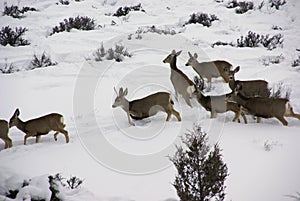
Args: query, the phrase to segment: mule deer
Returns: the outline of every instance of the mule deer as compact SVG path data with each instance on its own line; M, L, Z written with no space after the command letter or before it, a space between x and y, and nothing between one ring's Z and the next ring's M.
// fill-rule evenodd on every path
M197 87L197 91L193 94L195 94L197 98L197 100L206 110L211 112L211 118L216 118L218 112L219 113L223 113L229 111L231 111L235 113L235 115L233 119L233 123L239 121L239 116L242 115L245 124L247 124L247 120L245 115L241 108L237 103L233 102L226 101L226 97L230 94L221 95L217 96L205 96L201 91L204 81L199 79L198 80L196 76L194 80L195 82Z
M12 140L9 138L8 133L9 129L9 125L7 121L5 120L0 120L0 137L5 143L5 149L8 148L12 147Z
M51 131L56 131L54 135L54 138L56 142L57 140L57 135L60 133L64 134L67 143L69 142L69 138L68 133L64 128L65 127L64 120L63 116L61 114L53 113L34 119L29 120L25 122L19 119L20 112L18 108L13 115L10 120L9 124L9 128L15 126L26 134L24 138L24 145L26 145L26 141L28 137L36 137L36 143L40 142L41 135L45 135L49 133Z
M180 55L182 51L176 52L174 49L163 61L163 63L168 63L170 64L171 72L170 78L172 83L175 90L176 99L178 100L178 93L182 96L187 104L191 107L193 107L189 99L193 97L193 93L196 89L196 88L194 84L182 71L178 69L176 64L177 60L177 56L179 56Z
M207 79L209 87L208 87L210 90L211 86L211 82L212 78L222 77L227 84L229 81L228 75L228 71L232 70L232 65L229 63L225 61L221 60L212 61L208 62L203 62L199 63L197 60L198 56L197 53L194 53L194 57L189 51L188 54L190 58L189 59L185 65L188 66L192 66L192 67L197 73L200 76Z
M235 80L235 73L237 73L240 69L239 65L238 67L237 67L233 70L228 72L229 76L229 87L234 91L238 85L241 86L242 86L242 88L239 92L244 96L249 97L257 97L255 96L262 97L269 97L270 95L270 91L268 88L268 82L267 82L263 80L249 80L245 81Z
M288 124L284 117L291 117L298 118L300 121L300 114L296 114L294 113L292 108L288 99L280 98L258 97L246 97L242 95L239 91L241 86L238 85L238 86L234 93L232 93L229 97L228 95L227 101L234 101L238 104L240 105L250 114L258 117L257 119L257 123L259 123L261 118L270 118L274 117L278 119L283 125L287 126Z
M122 86L118 93L114 87L114 90L117 95L116 99L112 106L113 108L120 107L127 113L128 122L131 126L135 124L131 121L131 118L137 120L143 119L152 116L156 114L160 111L167 113L167 116L166 121L170 120L172 114L175 115L178 121L182 121L179 112L176 111L173 107L174 102L172 101L171 96L169 93L165 92L158 92L150 95L143 98L131 101L128 101L125 97L128 93L128 89L123 90Z

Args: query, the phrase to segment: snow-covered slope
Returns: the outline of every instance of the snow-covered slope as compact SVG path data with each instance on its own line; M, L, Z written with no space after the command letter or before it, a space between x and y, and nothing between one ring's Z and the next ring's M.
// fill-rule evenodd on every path
M225 3L218 3L212 0L204 1L165 0L161 1L109 0L99 1L95 0L71 1L69 5L62 5L50 0L9 1L8 5L30 6L37 8L39 12L27 12L24 19L16 19L6 16L0 16L0 26L27 27L28 31L24 37L30 41L31 45L22 47L0 46L0 63L12 63L22 71L11 74L0 74L0 118L8 121L17 107L21 110L21 119L26 120L52 112L58 112L64 115L71 142L67 145L62 134L55 143L52 133L43 137L37 145L34 138L29 138L27 146L23 145L23 133L15 128L10 128L10 136L13 141L13 148L3 150L5 143L0 143L0 195L20 183L24 179L33 178L44 181L45 175L60 173L67 176L74 175L84 179L83 188L75 195L68 195L65 200L154 201L179 200L172 184L176 172L167 156L174 153L174 144L180 143L180 136L195 123L199 123L208 133L211 143L219 142L230 174L226 182L226 200L256 201L261 200L273 201L292 200L287 195L294 195L300 191L300 163L298 159L300 136L300 121L288 118L289 124L286 128L277 119L263 119L259 125L248 115L248 125L231 122L234 113L219 114L216 119L209 119L210 114L193 101L194 108L189 108L180 97L175 103L175 107L181 114L183 121L178 123L174 116L170 122L165 122L166 115L162 113L148 119L136 122L136 127L129 126L125 112L111 107L115 97L113 87L128 87L129 92L128 99L135 99L157 91L168 91L174 95L174 89L169 79L170 73L169 66L161 61L173 50L183 50L177 61L177 66L192 79L195 73L191 68L185 66L188 56L187 51L199 53L199 61L219 59L227 60L235 66L241 66L240 72L236 74L236 79L266 79L271 85L282 82L293 90L290 98L294 111L300 113L300 96L299 67L292 68L291 63L299 55L300 29L299 0L290 0L278 10L264 6L261 10L257 9L260 0L254 0L256 8L241 15L236 14L233 9L226 9ZM263 47L251 48L239 48L228 46L217 46L212 49L211 44L217 41L235 42L241 35L246 35L249 30L262 34L284 34L283 46L270 51ZM99 26L93 31L81 31L73 29L69 32L62 32L49 36L52 29L66 18L78 16L76 15L93 17ZM119 63L111 61L96 62L91 59L95 50L100 47L102 42L106 49L118 44L124 45L133 56ZM203 12L217 15L220 20L213 22L210 28L197 24L181 26L193 12ZM26 71L34 54L41 55L44 51L50 55L52 60L58 62L56 66ZM142 39L137 39L137 27L153 25L163 29L170 28L180 33L173 35L160 35L156 33L141 34ZM114 17L108 14L113 13L121 6L136 5L141 2L146 12L131 12L125 17ZM223 94L230 91L229 87L219 79L213 79L213 94ZM285 58L278 64L263 65L263 59L281 55ZM279 26L283 30L272 30L273 25ZM127 39L129 34L133 34L131 40ZM117 24L111 25L112 20ZM4 4L0 4L3 11Z

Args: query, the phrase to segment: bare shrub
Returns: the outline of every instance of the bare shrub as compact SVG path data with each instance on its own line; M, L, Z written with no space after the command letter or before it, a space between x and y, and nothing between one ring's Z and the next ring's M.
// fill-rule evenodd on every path
M8 44L15 47L16 46L23 46L31 44L26 40L22 38L22 34L23 36L27 30L28 32L28 29L23 27L15 28L15 31L11 28L9 26L5 26L4 28L3 26L0 32L0 44L4 46L8 45Z
M226 7L229 8L236 8L235 11L236 13L241 14L246 13L248 11L253 9L254 7L254 3L252 1L246 2L248 1L243 1L239 2L236 0L232 0L230 1L229 1Z
M289 99L292 91L291 87L285 85L281 82L280 82L276 84L275 83L271 89L270 87L270 93L271 91L270 97L275 98L284 98Z
M97 61L110 60L114 60L118 62L119 62L123 61L125 57L130 57L132 56L124 46L119 44L115 45L115 47L114 48L110 48L106 51L103 45L103 43L101 43L101 47L96 50L93 54L94 60Z
M12 16L10 17L17 18L22 18L25 16L23 15L25 12L32 11L36 11L38 10L32 7L24 7L21 9L20 10L18 6L10 5L12 6L5 6L4 8L3 15Z
M45 67L57 65L57 63L56 62L52 62L51 58L44 52L40 57L35 54L34 53L34 57L32 61L31 60L31 64L30 69L40 68Z
M211 15L204 13L192 13L194 14L190 15L190 19L184 24L186 25L190 24L194 24L198 23L203 25L204 26L210 27L211 26L213 21L218 20L219 20L217 16L213 14Z
M64 19L64 21L59 23L59 26L55 26L52 30L52 33L49 35L53 35L53 34L65 31L69 32L71 29L86 30L94 30L96 26L95 21L95 20L86 16L78 16L74 18L72 17L71 17L68 19Z
M142 8L141 4L139 4L135 6L129 6L119 7L118 10L112 15L117 17L126 16L129 12L134 11L139 11L144 12L146 11Z
M299 55L297 59L296 59L291 63L292 67L295 67L300 66L300 57Z

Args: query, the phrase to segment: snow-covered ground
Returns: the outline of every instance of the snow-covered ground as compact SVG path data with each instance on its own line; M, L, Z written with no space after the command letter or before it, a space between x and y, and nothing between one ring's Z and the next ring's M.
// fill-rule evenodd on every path
M0 16L0 26L27 27L29 31L23 36L30 41L31 45L22 47L0 46L0 63L12 63L22 71L11 74L0 74L0 119L9 120L16 108L20 109L22 120L26 120L52 112L57 112L64 115L71 142L67 145L62 134L55 143L52 133L43 137L37 145L34 138L29 138L27 145L23 145L23 133L14 127L10 129L10 136L13 141L13 147L4 151L4 143L0 142L0 199L4 200L4 193L16 187L26 179L32 179L32 184L28 191L38 193L40 188L46 186L47 176L60 173L66 177L74 175L85 180L79 192L70 192L64 196L66 200L151 201L164 201L179 200L172 185L176 171L166 156L174 154L174 145L180 143L180 136L198 122L208 133L211 143L219 142L230 174L226 182L226 200L260 201L258 200L274 201L293 200L286 195L296 195L300 190L300 163L299 159L300 145L300 120L288 118L289 125L285 127L276 119L263 119L259 125L248 115L248 125L231 122L234 113L219 114L216 119L209 119L210 114L194 101L194 108L189 108L181 98L175 102L175 107L181 114L183 121L178 123L174 116L170 122L165 122L166 115L161 113L146 120L136 122L136 126L129 126L124 110L111 108L115 95L113 88L128 87L129 92L128 99L135 99L157 91L168 91L174 95L174 90L169 78L170 72L169 66L161 61L173 50L183 50L177 61L177 66L192 79L195 74L192 68L184 66L188 59L187 51L199 53L199 61L219 59L227 60L235 66L241 66L241 70L236 74L236 79L266 79L271 85L282 82L293 90L290 99L295 112L300 113L300 96L299 67L291 68L291 62L299 56L300 30L300 3L296 0L290 0L278 10L265 6L259 11L257 7L261 0L254 0L256 8L241 15L236 14L233 9L226 9L225 3L218 3L212 0L199 1L169 0L158 1L144 0L98 0L70 1L70 5L57 5L55 1L22 0L17 1L9 0L6 5L30 6L37 8L39 12L27 12L24 19L16 19L6 16ZM239 48L227 46L218 46L212 49L211 44L217 41L235 42L241 35L246 35L249 30L262 34L275 34L280 33L284 35L283 47L270 51L263 47L253 48ZM91 31L73 30L59 33L49 36L51 29L64 19L79 15L94 18L99 27ZM93 58L93 53L103 43L106 49L118 44L124 45L133 56L119 63L111 61L96 62L87 58ZM203 12L217 15L220 20L214 22L210 28L198 24L181 26L193 12ZM26 71L34 54L41 55L44 51L51 56L52 60L58 62L56 66ZM160 28L171 28L180 33L173 35L161 35L154 33L141 34L142 39L136 39L135 31L140 27L153 25ZM106 14L113 13L121 6L136 5L141 2L146 12L131 12L125 17L115 17ZM229 87L219 79L214 79L212 94L223 94L230 91ZM263 65L263 58L281 55L285 58L278 64ZM272 30L273 25L279 26L283 30ZM26 194L26 189L20 192L19 198ZM128 34L134 34L129 41ZM0 10L5 6L2 1ZM41 192L48 198L47 192ZM117 24L111 25L112 20Z

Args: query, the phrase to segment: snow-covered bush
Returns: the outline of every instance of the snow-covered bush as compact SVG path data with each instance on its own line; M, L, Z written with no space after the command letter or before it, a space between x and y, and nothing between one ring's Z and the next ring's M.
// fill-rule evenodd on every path
M279 10L279 7L284 5L285 3L286 5L286 0L269 0L269 4L271 8L274 7L275 7L275 9Z
M7 61L7 59L5 59L5 63L4 64L0 64L0 72L4 74L8 74L16 72L17 72L20 70L12 63L9 64Z
M44 67L53 66L58 64L56 62L52 62L51 58L44 52L43 53L41 56L36 56L38 55L34 54L34 58L32 59L30 69L32 69Z
M68 188L72 190L77 189L79 189L81 185L83 182L83 180L75 176L71 176L67 181L62 175L58 173L53 176L51 174L48 178L49 183L50 187L49 188L51 192L51 196L50 200L53 201L62 201L63 193L65 193L61 191L66 191L66 188Z
M71 29L86 30L94 30L96 26L95 21L95 20L90 18L86 16L78 16L74 18L72 17L71 17L68 19L64 19L64 21L59 23L59 26L55 26L52 30L52 33L49 35L53 35L53 34L65 31L69 32Z
M242 36L238 39L237 40L237 47L258 47L260 44L267 48L268 50L272 50L282 45L283 41L283 35L281 34L277 34L273 36L268 35L270 34L265 35L261 35L254 33L256 32L249 31L247 35L246 36Z
M249 30L248 35L244 36L241 36L240 39L237 39L237 47L258 47L261 41L260 40L260 35L255 33L251 31L250 32Z
M223 161L221 151L218 145L215 145L211 151L208 142L208 138L206 133L202 131L201 126L195 125L193 130L186 133L182 140L186 147L178 146L175 155L170 158L176 168L178 173L173 184L177 191L177 194L182 201L197 201L220 200L224 200L225 196L225 187L224 183L228 175L226 165Z
M3 26L0 32L0 44L4 46L8 45L8 44L12 46L23 46L31 44L26 40L22 38L22 35L29 29L21 27L17 28L16 26L15 31L10 27L9 26L5 26L4 28Z
M213 14L211 15L204 13L192 13L194 14L190 15L190 19L184 24L186 25L190 24L194 24L198 23L203 25L204 26L210 27L211 26L213 21L218 20L219 20L217 16Z
M134 35L136 39L142 39L142 36L140 35L147 33L156 33L162 35L160 34L169 35L175 35L177 32L173 29L167 27L163 28L156 27L155 25L151 25L153 26L148 26L138 27L137 32L136 30L135 34L130 34L128 36L128 40L131 40L133 36Z
M276 84L275 83L271 89L270 87L270 97L273 98L284 98L289 99L292 91L291 87L285 85L281 82L280 82Z
M130 57L132 56L123 45L118 45L117 43L114 48L110 48L106 51L102 43L100 48L97 49L93 54L93 56L95 61L102 61L106 59L107 60L114 60L118 62L120 62L124 60L124 57Z
M291 65L293 66L291 67L295 67L300 66L300 56L298 56L298 58L293 61Z
M241 14L246 13L248 11L253 9L254 7L254 3L252 1L246 2L248 1L243 1L239 2L236 0L232 0L230 1L229 1L226 7L229 8L236 8L235 11L236 13Z
M129 12L134 11L139 11L144 12L146 11L142 8L141 4L139 4L135 6L129 6L119 7L118 10L112 15L117 17L126 16Z
M272 28L274 30L282 30L282 28L281 27L277 25L273 25Z
M277 64L281 63L284 59L284 57L281 53L281 55L275 56L266 56L261 58L261 60L263 64L263 65L268 66L271 64Z
M37 9L32 7L24 7L21 9L20 10L18 6L10 5L12 6L5 6L4 8L3 15L12 16L10 17L16 18L20 18L25 17L22 15L26 12L31 11L37 11Z
M228 45L233 46L235 45L231 42L226 42L218 41L216 42L211 45L213 49L215 46L227 46Z
M277 34L273 36L270 37L268 33L267 35L264 36L263 34L261 37L261 44L269 50L273 50L274 49L278 46L281 46L283 42L283 35L281 34Z
M67 0L59 0L59 3L57 3L58 6L58 4L64 5L69 5L71 3Z

